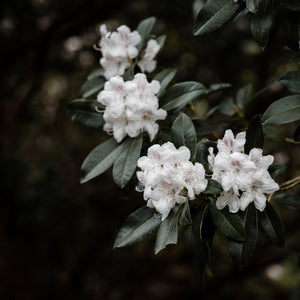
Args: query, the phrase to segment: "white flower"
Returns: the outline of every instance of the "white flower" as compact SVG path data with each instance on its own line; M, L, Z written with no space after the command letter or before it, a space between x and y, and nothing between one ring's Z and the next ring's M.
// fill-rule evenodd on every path
M142 58L138 63L138 65L140 68L142 72L152 72L156 67L156 60L153 60L160 49L160 45L158 44L156 40L152 39L148 41L147 46L145 50L145 52Z
M105 121L104 130L113 133L115 139L119 142L127 135L131 137L136 137L142 131L147 131L151 141L153 140L158 131L159 126L155 121L165 119L167 115L166 111L158 108L158 98L154 95L160 90L160 85L158 81L154 80L149 84L145 74L139 73L135 75L134 80L124 82L123 78L119 76L112 77L110 80L105 83L104 90L99 93L97 99L100 103L106 106L103 116Z
M147 202L147 206L155 208L162 216L163 221L168 215L170 211L176 204L184 203L187 201L187 197L191 200L195 199L195 195L200 193L206 189L207 185L207 181L205 178L205 172L202 164L197 163L194 165L189 161L190 157L190 152L188 148L182 145L178 150L170 141L160 146L157 144L151 146L148 150L147 156L143 156L138 160L137 165L142 170L137 172L137 178L144 187L144 198Z
M108 32L105 24L100 26L101 37L100 44L100 50L102 54L102 58L100 59L100 63L104 70L104 75L107 80L114 76L119 75L123 75L126 68L130 65L129 60L135 58L138 54L138 50L135 46L141 41L141 37L137 31L131 32L127 26L123 25L117 28L117 32Z
M262 212L266 205L266 198L265 194L269 194L279 189L278 185L271 177L268 171L268 167L273 163L273 156L269 155L265 156L262 155L262 149L253 148L248 155L244 153L244 146L246 141L245 132L239 133L235 139L231 130L226 130L223 140L218 140L217 146L218 150L218 154L214 156L213 148L209 148L208 162L213 172L212 178L221 184L223 191L218 198L216 203L217 209L222 209L227 205L230 212L235 213L239 210L244 211L251 202L254 202L255 207Z

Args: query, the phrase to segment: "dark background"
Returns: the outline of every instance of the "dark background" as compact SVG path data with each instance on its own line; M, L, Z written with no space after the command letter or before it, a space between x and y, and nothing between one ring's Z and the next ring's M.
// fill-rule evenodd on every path
M195 80L207 85L220 82L230 82L234 87L202 103L203 109L222 100L228 94L234 95L237 89L251 82L258 91L275 77L289 70L299 68L291 52L281 46L275 30L271 45L263 51L251 38L248 19L243 19L234 24L230 23L210 36L193 38L193 1L152 0L108 1L59 0L0 0L0 57L1 127L0 160L1 164L0 203L0 299L221 299L299 299L299 264L300 241L299 228L299 211L277 204L277 208L286 227L287 243L284 249L272 246L262 237L257 251L249 267L240 272L235 269L227 252L226 240L220 235L216 236L212 256L214 277L207 280L206 289L202 291L190 242L184 237L177 246L171 246L154 257L154 236L128 248L112 250L113 242L119 228L129 214L145 204L140 194L128 188L121 190L112 181L111 170L84 185L79 184L81 163L90 151L108 136L101 130L81 127L71 122L65 111L66 104L78 97L80 87L90 72L98 67L99 55L91 46L100 39L99 24L107 23L113 28L124 23L133 30L142 19L152 16L158 17L154 33L167 35L166 44L158 59L159 68L178 67L177 81ZM266 152L274 155L277 163L286 164L290 170L279 180L286 180L299 175L299 145L278 141L267 140ZM264 111L271 102L287 94L279 85L274 85L270 91L257 99L249 109L247 118ZM283 136L291 138L295 125L277 128Z

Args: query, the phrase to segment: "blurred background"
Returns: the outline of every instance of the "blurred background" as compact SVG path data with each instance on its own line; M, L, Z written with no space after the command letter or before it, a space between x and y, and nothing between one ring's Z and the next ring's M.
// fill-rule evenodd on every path
M106 133L95 129L81 127L71 122L65 111L66 104L78 97L80 88L89 73L98 68L100 55L92 46L100 40L99 25L105 23L114 28L125 23L133 30L142 19L152 16L158 18L153 33L167 35L166 44L158 59L159 68L178 67L176 81L195 80L207 86L214 83L225 82L231 83L233 87L210 98L202 103L201 109L208 110L210 103L218 103L248 83L252 83L256 91L262 88L277 76L289 70L297 70L298 64L289 50L283 48L275 31L272 45L263 50L252 39L247 18L228 24L210 36L193 37L193 0L167 0L87 1L79 0L0 0L0 57L1 127L0 160L1 164L0 237L0 299L219 299L300 299L300 282L299 259L300 248L299 211L280 205L276 205L286 227L287 239L285 248L273 247L262 237L257 251L250 266L239 273L232 264L227 249L226 240L220 235L216 235L212 256L214 277L207 280L205 287L202 291L191 246L185 238L176 246L172 245L154 257L154 237L149 238L129 248L113 250L113 242L119 228L130 213L145 204L141 195L129 187L122 190L112 182L111 170L84 185L79 184L81 163L90 151L107 138ZM269 139L265 151L274 155L277 163L286 165L290 168L280 180L287 180L299 175L299 146L279 139L275 142ZM257 113L262 113L271 102L287 94L279 85L273 85L271 90L255 100L247 112L248 119ZM295 124L275 129L284 137L292 138Z

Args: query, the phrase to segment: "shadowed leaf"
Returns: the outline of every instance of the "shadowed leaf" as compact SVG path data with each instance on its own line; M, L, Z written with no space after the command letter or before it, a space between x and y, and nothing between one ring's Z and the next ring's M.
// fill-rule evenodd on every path
M139 209L131 214L125 221L120 230L117 236L114 244L114 248L125 247L133 244L141 240L152 233L161 223L161 218L156 215L155 209L147 207L148 206L144 206Z

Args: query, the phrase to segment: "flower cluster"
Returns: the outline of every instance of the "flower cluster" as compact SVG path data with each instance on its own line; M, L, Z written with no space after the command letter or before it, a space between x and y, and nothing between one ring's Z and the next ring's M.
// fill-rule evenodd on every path
M149 84L145 74L139 73L135 75L133 80L124 82L123 78L119 76L112 77L110 80L105 83L104 90L99 93L97 99L100 103L106 106L103 116L106 123L103 128L105 130L113 133L115 139L119 142L127 135L131 137L136 137L142 131L147 131L152 141L158 131L159 126L155 121L165 119L167 115L166 111L162 109L158 109L158 99L155 95L160 90L160 85L158 81L154 80Z
M131 32L127 26L123 25L117 28L117 31L113 32L108 32L105 24L100 26L101 37L100 44L100 50L102 54L100 61L101 66L104 68L104 76L107 80L114 76L123 75L126 69L132 63L132 59L137 58L139 52L136 46L141 42L141 35L136 31ZM156 41L152 39L148 43L143 56L138 64L142 71L152 72L156 66L156 62L154 58L159 51L160 47Z
M156 144L150 147L146 156L141 157L138 161L138 166L142 170L137 172L137 177L139 181L144 187L144 198L147 202L147 206L155 208L162 216L163 221L168 215L171 209L178 203L183 203L187 201L187 197L191 200L195 199L195 194L198 194L206 189L207 185L207 181L205 178L205 172L202 164L198 163L194 165L190 160L190 152L188 148L182 145L178 150L170 141L161 146Z
M239 133L235 139L231 130L226 130L223 140L219 140L217 145L218 151L217 156L213 152L213 148L209 148L209 152L208 161L213 172L212 179L218 181L222 186L223 190L217 200L216 205L218 209L222 209L228 205L230 212L235 213L239 210L244 211L252 201L258 210L263 211L266 205L266 198L265 194L269 194L278 190L279 186L271 177L268 171L268 167L273 163L273 156L269 155L265 156L262 155L262 149L253 148L248 155L244 153L244 147L246 140L246 132Z

